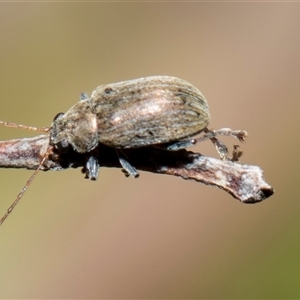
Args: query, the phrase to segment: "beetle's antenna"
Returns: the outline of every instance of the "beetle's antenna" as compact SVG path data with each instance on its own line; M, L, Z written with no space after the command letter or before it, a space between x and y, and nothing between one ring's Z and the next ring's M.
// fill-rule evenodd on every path
M40 170L43 164L49 156L53 149L52 147L49 147L46 152L41 161L38 167L31 176L28 180L25 185L21 190L17 196L15 200L7 210L7 211L4 216L0 219L0 227L6 219L13 210L18 203L19 202L29 186Z
M50 128L51 127L44 127L40 128L24 125L8 122L6 122L0 121L0 125L2 125L6 127L17 128L19 128L33 131L48 132L49 132Z

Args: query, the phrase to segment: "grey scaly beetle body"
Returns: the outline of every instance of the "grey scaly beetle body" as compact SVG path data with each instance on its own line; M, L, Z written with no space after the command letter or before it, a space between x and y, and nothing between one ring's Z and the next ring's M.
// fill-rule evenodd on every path
M90 99L86 94L82 94L81 100L72 107L65 113L58 114L52 123L50 133L50 144L59 149L67 148L70 144L78 153L87 153L96 148L99 143L118 149L133 148L177 142L183 139L191 137L203 131L208 125L210 118L208 104L201 92L191 84L179 78L167 76L153 76L98 86L92 93Z
M99 142L115 148L134 148L177 141L198 134L209 124L210 116L207 101L198 89L186 81L174 77L164 76L153 76L99 86L93 92L90 98L86 98L78 102L66 112L53 121L50 139L53 145L63 141L71 144L75 151L81 153L88 152L95 148Z

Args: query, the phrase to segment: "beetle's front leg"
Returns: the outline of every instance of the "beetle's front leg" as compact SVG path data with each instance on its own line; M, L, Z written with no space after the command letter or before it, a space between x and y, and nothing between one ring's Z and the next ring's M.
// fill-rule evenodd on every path
M92 154L87 160L85 167L82 170L83 173L85 173L85 178L93 180L96 180L98 177L100 167L99 162L95 155Z

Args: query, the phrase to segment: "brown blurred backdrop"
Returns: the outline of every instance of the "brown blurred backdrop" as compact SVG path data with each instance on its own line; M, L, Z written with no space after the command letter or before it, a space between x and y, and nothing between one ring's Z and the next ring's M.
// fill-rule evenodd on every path
M53 118L58 112L68 110L78 99L79 93L85 91L90 94L97 85L151 75L173 75L189 81L199 88L208 99L212 116L211 128L229 127L248 130L249 138L242 148L245 153L241 162L263 167L266 179L277 192L265 202L253 205L242 204L221 190L176 178L142 172L139 179L125 178L119 169L102 169L97 183L85 180L79 170L40 173L13 213L0 229L0 298L300 298L300 238L299 146L300 48L300 3L0 3L0 71L1 77L0 120L41 127L50 125ZM10 170L0 169L0 215L4 213L32 172L24 170ZM33 133L0 127L0 140L29 136ZM216 151L208 141L191 149L207 155L216 156ZM223 141L230 145L236 141L224 137Z

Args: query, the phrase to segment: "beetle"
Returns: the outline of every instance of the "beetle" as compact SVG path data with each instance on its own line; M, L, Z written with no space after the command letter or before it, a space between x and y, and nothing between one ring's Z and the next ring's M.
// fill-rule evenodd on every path
M244 142L248 132L241 130L233 130L226 128L215 130L207 130L210 119L210 115L207 101L198 89L186 81L175 77L165 76L153 76L98 86L89 97L86 93L82 93L78 102L65 113L60 113L55 116L50 127L39 128L0 121L0 125L49 133L49 145L40 162L39 166L34 172L0 221L0 226L12 211L17 204L32 181L45 162L51 155L67 153L71 148L78 153L85 154L86 160L84 170L87 178L94 180L98 177L99 169L97 146L102 144L116 149L119 161L126 174L135 177L139 175L135 167L130 164L121 149L145 147L149 146L160 147L170 151L174 151L186 148L199 142L208 139L212 141L222 159L227 159L228 148L216 138L217 134L232 136ZM238 161L242 152L235 149L231 161ZM202 137L192 138L203 131L205 133Z
M79 101L65 113L59 113L53 120L50 131L50 144L60 151L67 151L70 146L79 153L85 153L92 152L99 143L116 148L122 167L135 178L138 174L135 168L129 163L118 149L135 148L149 146L161 146L165 144L174 145L165 149L172 150L184 148L189 145L184 142L181 146L178 142L196 135L206 128L210 120L210 115L207 101L198 89L186 81L175 77L165 76L153 76L99 86L93 91L90 98L86 93L81 94ZM93 154L91 153L90 158L87 162L87 176L92 179L97 178L99 167Z

